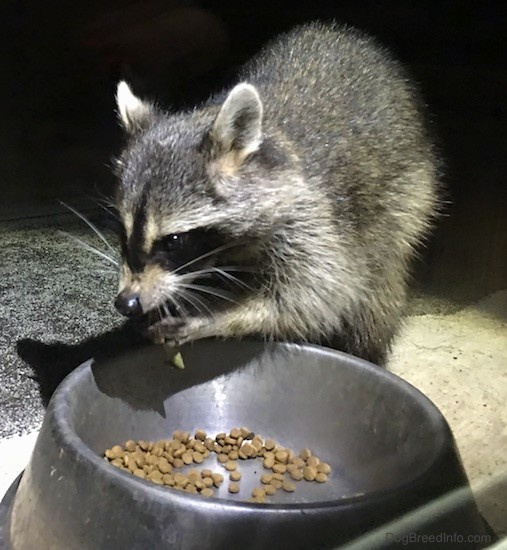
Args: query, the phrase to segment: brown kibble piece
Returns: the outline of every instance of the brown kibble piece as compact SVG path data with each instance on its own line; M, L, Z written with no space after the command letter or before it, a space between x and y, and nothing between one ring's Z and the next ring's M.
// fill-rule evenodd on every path
M183 453L182 457L181 457L185 465L189 465L192 464L193 460L193 458L191 452L187 451L188 452Z
M261 475L260 479L261 483L265 484L269 484L272 480L273 478L273 474L269 473L265 473Z
M153 455L152 456L151 453L146 455L146 461L148 465L158 465L159 459L157 456Z
M130 452L131 452L135 451L136 447L136 443L132 440L128 440L125 444L125 449Z
M295 469L290 472L290 476L293 480L297 481L301 481L303 478L304 477L303 470L299 468L298 468L296 469Z
M212 476L212 471L208 469L203 469L201 472L201 476L204 478L211 478Z
M178 472L174 474L174 480L177 486L183 486L187 484L188 483L188 479L186 475L185 475L180 472Z
M317 469L318 473L322 473L327 475L331 472L331 468L329 464L322 462L320 462L317 467Z
M270 485L271 485L277 489L280 489L282 486L283 481L276 479L272 479L271 483L270 481Z
M258 436L255 436L252 440L252 446L256 449L254 450L258 451L263 447L263 443L262 439Z
M319 464L320 462L319 458L315 456L310 456L306 461L306 465L312 467L316 468Z
M224 440L226 436L226 433L222 432L220 433L218 433L215 438L215 441Z
M305 460L305 461L310 457L312 456L312 453L310 449L306 448L305 448L303 449L302 449L299 455L301 459Z
M218 487L223 483L224 479L224 478L221 474L217 473L212 473L212 478L215 486Z
M232 481L238 481L241 479L242 475L240 471L235 470L230 472L229 479Z
M323 483L327 481L328 477L325 473L317 473L315 477L315 481L321 483Z
M233 461L229 461L225 463L224 466L227 471L233 471L237 469L237 462Z
M168 486L173 487L175 484L174 477L170 474L164 474L163 479L164 484Z
M133 473L133 475L142 479L144 479L146 477L145 472L141 469L136 469Z
M286 464L288 460L288 455L287 451L283 450L280 450L275 453L275 460L277 460L279 462Z
M294 492L296 489L296 485L292 482L287 480L282 483L282 489L287 492Z
M275 441L271 439L267 439L264 443L264 446L267 451L271 451L276 448L276 443Z
M193 485L191 484L187 484L184 489L185 489L185 491L191 494L196 494L198 493L198 489Z
M230 460L237 460L239 457L238 451L234 450L231 450L228 454L228 456Z
M265 492L267 496L271 496L275 494L277 490L275 486L271 484L269 484L264 487Z
M238 493L240 489L240 487L238 483L231 482L230 484L229 482L228 491L231 493Z
M164 452L164 448L160 446L157 444L156 446L155 444L151 451L151 455L155 457L161 457L163 452Z
M240 430L241 436L245 439L252 439L254 436L254 434L249 428L245 427L241 427Z
M163 476L161 472L157 470L152 471L147 477L148 479L154 483L159 484L163 484Z
M251 457L255 455L256 454L256 450L254 446L248 443L242 445L241 450L247 457Z
M206 446L200 441L196 441L194 445L194 451L204 454L207 450Z
M201 478L201 474L197 471L196 470L192 470L187 473L187 476L190 482L193 483L199 479Z
M227 462L228 462L229 458L227 454L222 454L224 453L220 454L219 454L217 458L218 462L224 464Z
M195 451L193 452L192 453L192 458L195 463L200 464L203 462L204 458L203 454L196 451Z
M214 492L211 488L207 487L203 488L200 493L203 497L208 497L208 498L213 496Z
M273 468L273 467L275 464L274 458L264 458L263 463L264 468L269 469Z
M252 497L261 498L265 497L266 495L265 491L263 487L258 487L254 489L253 490L251 494Z
M194 438L201 441L205 441L207 437L207 432L201 429L198 429L195 433Z
M241 430L237 428L232 428L230 432L230 436L235 439L236 439L242 435L241 432Z
M287 469L287 468L286 464L279 463L275 463L271 468L273 472L278 473L285 473Z
M202 479L202 481L205 487L212 487L214 483L212 478L210 477L206 477Z
M290 459L290 463L300 468L304 467L306 464L304 460L298 456L297 456Z
M187 448L183 445L182 445L174 450L173 449L173 453L172 453L174 458L178 458L182 457L183 454L185 454L185 452L189 452L185 449Z
M195 486L199 491L205 488L206 486L202 480L201 479L197 479L194 483Z
M177 468L182 468L185 464L181 458L175 458L173 464L174 467Z
M251 497L246 501L249 502L258 504L262 504L266 502L266 501L265 497Z
M303 475L305 480L310 481L314 481L316 477L317 473L316 469L310 466L306 466L308 467L303 468Z
M275 472L274 474L273 472L273 479L279 479L277 480L284 481L285 479L285 475L282 473Z

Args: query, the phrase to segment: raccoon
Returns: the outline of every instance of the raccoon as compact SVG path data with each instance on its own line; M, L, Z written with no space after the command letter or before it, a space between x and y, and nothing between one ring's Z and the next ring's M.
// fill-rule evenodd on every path
M117 162L119 182L116 201L122 224L122 263L116 307L125 316L141 319L152 340L176 345L208 337L251 337L326 345L383 365L399 324L405 300L410 258L427 233L437 209L438 164L419 95L396 60L372 39L349 27L314 23L299 27L269 44L241 72L236 84L192 110L170 114L135 96L126 82L120 82L117 91L118 113L129 139Z

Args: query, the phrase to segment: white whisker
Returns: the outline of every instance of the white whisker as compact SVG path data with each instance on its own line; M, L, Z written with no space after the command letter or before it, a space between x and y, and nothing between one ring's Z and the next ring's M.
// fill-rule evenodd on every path
M197 306L194 300L204 308L210 315L210 316L215 317L213 312L206 304L206 303L197 296L189 291L183 288L178 288L177 290L180 294L182 298L186 300L192 305L193 305L201 315L205 312Z
M94 232L105 244L110 251L114 254L116 254L116 250L108 241L100 230L89 220L85 216L69 205L61 201L59 202L67 208L77 216L89 226Z
M215 271L230 281L249 290L254 291L254 289L249 285L242 281L238 278L225 271L221 268L215 267L214 270Z
M113 258L95 248L84 241L73 235L67 232L59 230L59 232L78 243L84 248L89 251L95 254L112 263L117 266L119 265L117 261Z
M214 291L209 287L188 283L183 283L181 286L186 289L193 290L206 293L228 301L237 304L237 301L224 295Z
M238 243L228 243L230 244L223 245L212 250L184 264L173 271L174 274L176 274L183 269L203 259L204 259L224 250L237 246L238 246Z

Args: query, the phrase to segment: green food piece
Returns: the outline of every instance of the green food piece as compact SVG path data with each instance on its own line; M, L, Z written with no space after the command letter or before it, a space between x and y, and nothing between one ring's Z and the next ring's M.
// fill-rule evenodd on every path
M165 344L164 343L164 347L168 356L169 361L173 367L180 370L185 368L185 366L181 353L175 349Z

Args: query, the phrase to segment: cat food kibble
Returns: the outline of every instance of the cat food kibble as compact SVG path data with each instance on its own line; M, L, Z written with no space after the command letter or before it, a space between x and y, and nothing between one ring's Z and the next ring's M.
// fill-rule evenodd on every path
M242 474L238 469L238 460L260 460L265 470L258 478L262 485L254 489L247 501L259 504L266 502L266 498L274 495L280 489L288 493L296 492L298 483L310 482L325 483L331 471L329 464L320 460L309 448L304 448L297 454L291 449L280 446L272 439L265 439L254 433L248 427L232 428L229 433L220 432L212 439L204 429L199 429L193 434L179 430L173 432L172 438L153 442L128 440L123 446L115 445L105 451L103 458L114 466L140 478L161 486L200 495L209 498L214 496L214 491L220 487L224 481L223 475L208 468L199 470L194 465L200 465L214 452L218 463L229 473L228 493L240 494Z
M236 482L240 480L242 476L241 472L240 472L236 470L230 472L229 479Z

